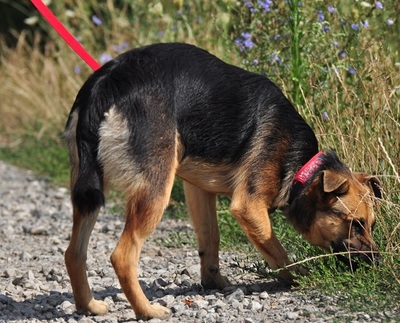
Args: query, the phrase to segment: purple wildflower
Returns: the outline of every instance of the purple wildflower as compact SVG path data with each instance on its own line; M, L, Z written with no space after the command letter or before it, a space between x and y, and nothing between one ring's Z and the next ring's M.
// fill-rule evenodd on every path
M253 7L253 5L251 1L244 1L244 5L248 8L249 8L249 9Z
M74 73L78 75L79 74L81 74L81 70L80 66L76 65L75 67L74 65Z
M246 49L250 49L254 47L255 45L251 39L251 33L247 32L243 32L241 35L241 38L237 38L234 43L235 43L235 45L239 47L240 51L244 51Z
M275 40L279 40L281 37L281 35L279 34L275 34L277 35L274 35L273 39Z
M250 49L254 47L254 44L251 39L251 33L247 32L243 32L241 35L243 38L242 44L243 44L245 48L249 48Z
M368 28L369 26L368 20L366 20L362 22L363 28Z
M95 25L100 26L98 25L102 25L102 20L100 18L95 15L92 16L92 21Z
M323 112L322 115L322 119L325 121L329 120L329 116L327 112Z
M248 8L251 13L255 12L254 11L254 8L252 2L250 1L244 1L244 5Z
M394 24L394 21L391 19L387 19L386 24L389 26Z
M241 34L242 38L246 40L251 39L251 33L249 32L242 32Z
M127 42L123 42L123 43L119 45L114 45L113 48L115 51L122 51L129 47L129 43Z
M352 75L356 74L356 70L352 67L350 66L348 69L349 73Z
M103 53L100 57L99 61L103 64L107 63L108 61L112 60L112 56L111 55L107 53Z
M259 64L259 62L256 58L255 61L254 59L252 64L255 66Z
M338 10L336 8L332 6L328 6L327 8L328 12L332 14L336 12Z
M264 13L270 12L271 11L271 7L273 4L272 0L262 0L264 1L259 0L258 3L258 4L262 9Z
M275 53L272 53L270 57L270 60L269 61L271 65L272 65L276 63L278 63L278 64L282 62L281 58Z
M380 10L383 9L383 5L381 1L377 1L375 4L375 8Z
M251 39L247 39L243 40L243 43L244 47L250 49L254 47L255 46Z
M344 51L340 51L339 56L342 58L346 58L347 56L347 55Z
M319 22L323 22L325 19L325 17L322 11L323 10L318 10L317 12L318 16L318 20Z
M360 30L359 29L359 25L355 23L352 23L351 26L352 29L356 31Z
M340 43L338 41L334 40L333 42L332 40L332 45L335 47L339 47Z
M330 32L330 29L329 24L325 23L324 23L322 27L322 31L325 32Z

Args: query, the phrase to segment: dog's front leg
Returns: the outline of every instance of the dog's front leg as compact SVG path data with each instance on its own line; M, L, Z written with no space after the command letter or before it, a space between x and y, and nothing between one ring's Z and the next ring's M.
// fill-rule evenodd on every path
M196 233L198 242L198 250L201 262L201 282L204 287L212 289L215 288L222 289L230 284L227 278L221 275L219 267L219 246L220 238L218 225L216 215L216 194L205 191L185 181L184 182L184 186L186 201L189 211L194 229Z
M232 200L230 208L231 212L235 217L242 228L255 247L259 250L273 270L284 268L290 264L286 251L274 234L270 221L267 206L264 201L259 198L251 197L246 194L234 194ZM286 280L292 281L295 277L286 269L279 270L279 277Z

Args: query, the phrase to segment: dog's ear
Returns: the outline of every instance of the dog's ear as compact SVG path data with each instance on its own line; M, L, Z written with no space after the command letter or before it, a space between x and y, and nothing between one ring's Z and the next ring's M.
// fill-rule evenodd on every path
M355 172L357 173L353 173L353 176L360 182L368 186L373 194L374 194L374 196L380 199L382 198L382 189L380 181L374 176L365 173L361 173Z
M326 193L334 193L338 195L341 195L347 192L349 188L348 181L348 179L342 175L337 173L330 170L324 170L321 175L321 179L323 190Z

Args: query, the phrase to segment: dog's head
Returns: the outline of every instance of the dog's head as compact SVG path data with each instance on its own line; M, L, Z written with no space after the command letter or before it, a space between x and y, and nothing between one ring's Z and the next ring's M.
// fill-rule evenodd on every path
M330 169L321 170L305 188L301 194L295 199L290 207L289 219L291 219L296 229L312 244L328 250L332 248L334 252L340 253L339 258L355 269L359 259L371 263L379 260L379 255L372 237L372 232L375 222L375 217L373 207L375 198L381 198L381 190L379 182L376 177L361 173L352 173L342 163L341 167Z

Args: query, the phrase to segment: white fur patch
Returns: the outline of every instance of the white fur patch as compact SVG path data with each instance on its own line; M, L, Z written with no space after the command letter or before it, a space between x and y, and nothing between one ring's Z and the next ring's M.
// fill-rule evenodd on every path
M99 136L98 159L103 168L105 182L115 183L120 189L126 192L134 190L144 186L145 182L144 178L139 169L128 153L129 149L129 139L131 133L126 119L121 114L117 112L115 106L112 106L109 111L105 113L105 119L101 124L99 130Z

